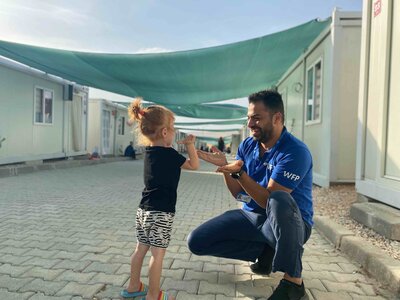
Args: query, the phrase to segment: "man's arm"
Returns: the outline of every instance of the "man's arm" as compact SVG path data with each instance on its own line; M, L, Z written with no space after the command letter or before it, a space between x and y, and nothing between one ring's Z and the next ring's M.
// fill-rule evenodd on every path
M203 160L213 164L219 167L225 166L228 164L226 158L226 156L220 151L213 148L213 153L198 150L197 153L198 153L198 157ZM232 196L236 198L237 194L243 190L241 186L237 181L231 177L229 173L223 173L224 177L225 183Z
M270 194L274 191L285 191L291 193L292 190L285 187L279 184L272 179L269 180L267 188L263 187L253 180L247 173L243 172L239 179L236 180L247 194L254 200L255 200L260 207L266 208Z
M256 201L259 206L266 208L267 203L271 192L281 190L290 193L292 190L281 185L272 179L269 180L267 188L265 188L260 185L250 177L244 170L239 179L233 179L230 175L230 173L239 172L241 169L243 164L241 161L237 161L231 164L222 166L217 169L218 172L222 172L224 174L225 180L230 182L235 181L239 186L239 190L233 190L237 193L235 195L230 188L232 194L236 197L236 196L239 191L244 190L252 199ZM232 183L233 187L235 185Z
M229 173L223 173L224 178L226 186L234 198L236 198L239 193L244 190L243 189L242 187L239 183L238 180L232 178Z

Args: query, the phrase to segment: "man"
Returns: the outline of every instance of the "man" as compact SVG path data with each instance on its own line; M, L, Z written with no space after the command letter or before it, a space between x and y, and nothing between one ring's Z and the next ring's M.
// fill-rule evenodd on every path
M268 90L249 95L248 125L253 136L244 140L239 147L235 163L228 165L225 156L221 153L205 153L199 150L199 157L218 166L217 171L223 172L226 185L233 196L244 203L242 209L228 211L202 224L189 235L188 242L189 249L196 255L207 255L251 261L256 261L251 267L254 273L263 274L279 271L284 272L284 277L269 299L307 299L303 282L301 277L303 246L311 234L313 210L312 203L312 157L306 145L288 132L284 125L284 109L281 95L274 90Z

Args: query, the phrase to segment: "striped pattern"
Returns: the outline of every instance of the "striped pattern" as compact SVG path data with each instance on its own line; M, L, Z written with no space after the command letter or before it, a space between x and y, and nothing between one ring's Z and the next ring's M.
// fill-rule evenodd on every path
M158 211L146 211L140 208L138 208L136 216L136 231L137 241L143 244L155 247L162 248L167 248L169 244L171 237L171 232L175 213L164 212Z

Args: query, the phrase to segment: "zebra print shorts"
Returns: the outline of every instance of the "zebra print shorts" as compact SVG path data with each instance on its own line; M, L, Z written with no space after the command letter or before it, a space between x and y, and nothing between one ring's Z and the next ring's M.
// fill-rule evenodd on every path
M138 208L136 216L136 231L137 241L143 244L155 247L162 248L167 248L170 242L172 226L174 218L174 213L163 212L159 211L148 211Z

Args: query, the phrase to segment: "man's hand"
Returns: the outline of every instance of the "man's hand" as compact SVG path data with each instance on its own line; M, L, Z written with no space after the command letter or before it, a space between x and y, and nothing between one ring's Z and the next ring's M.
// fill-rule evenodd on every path
M218 167L219 168L215 171L217 172L224 173L232 173L239 172L241 169L243 165L243 161L239 160L238 160L234 162L233 163Z
M203 160L213 164L220 167L220 166L224 166L227 165L227 160L225 154L220 151L215 147L212 147L211 149L212 153L207 152L199 150L197 152L199 158Z
M190 134L186 136L185 139L178 141L177 140L177 144L182 144L186 145L190 144L194 144L195 142L196 137L194 135Z

